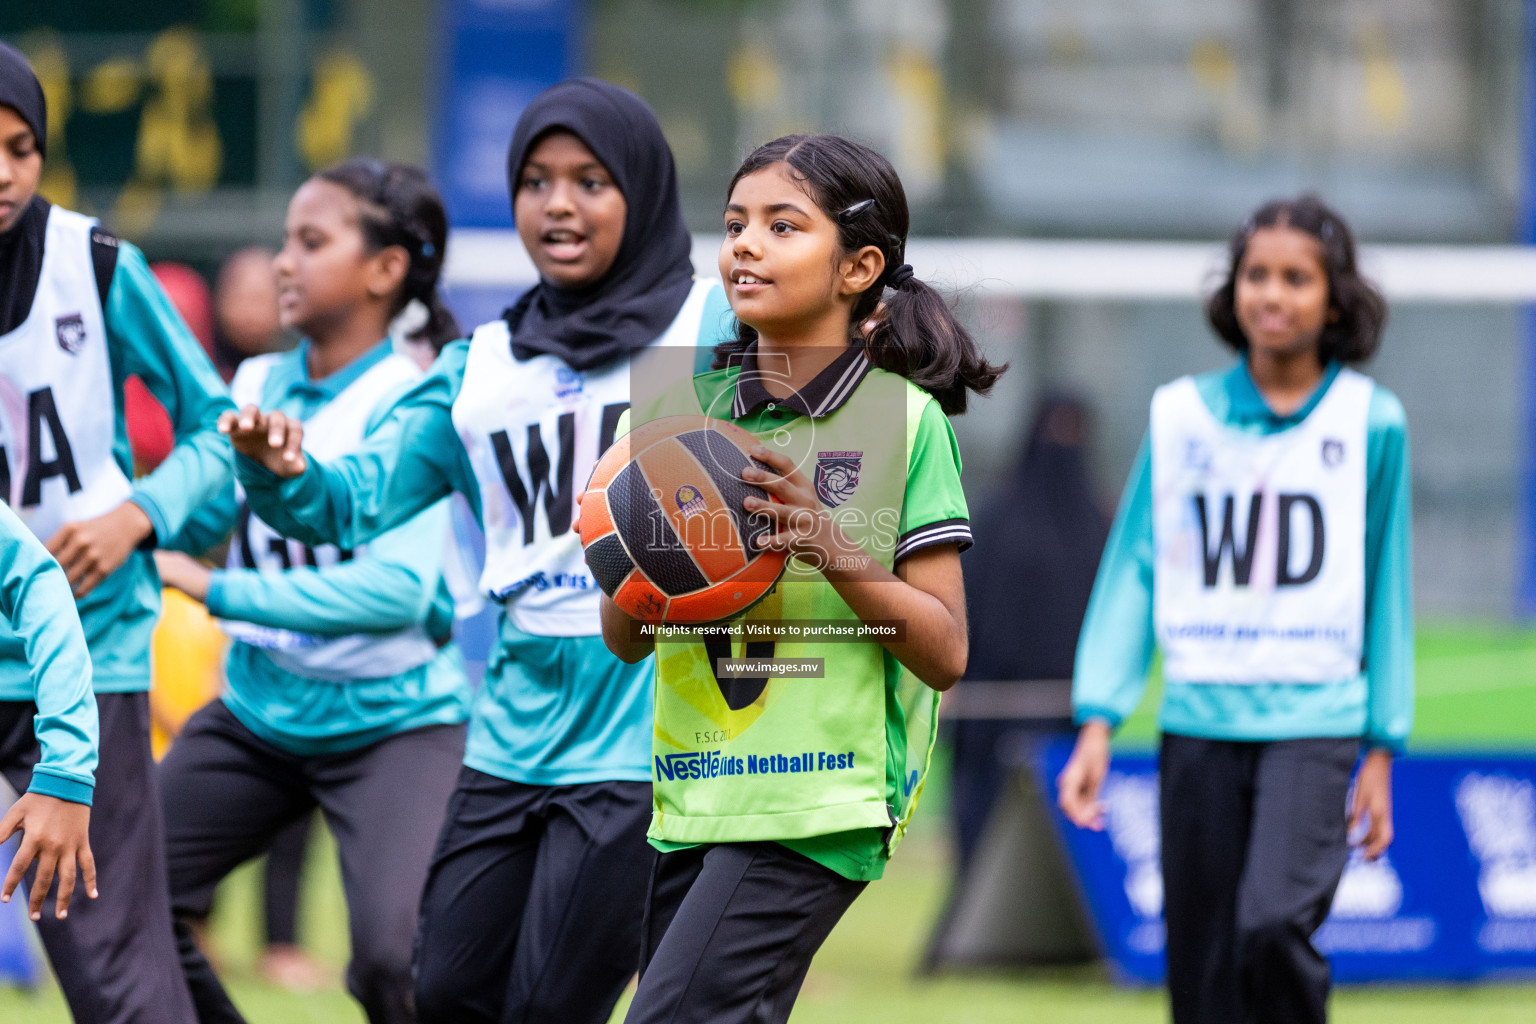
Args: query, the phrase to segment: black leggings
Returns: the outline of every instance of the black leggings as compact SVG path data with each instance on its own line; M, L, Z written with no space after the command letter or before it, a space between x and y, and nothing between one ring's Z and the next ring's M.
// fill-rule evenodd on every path
M427 726L390 736L359 750L307 758L284 752L259 739L218 700L193 715L160 766L159 783L165 812L169 875L181 962L201 1024L237 1024L243 1020L194 942L190 922L202 908L203 893L243 862L265 850L276 832L320 807L337 844L348 908L351 951L346 984L373 1024L413 1024L411 958L419 900L432 848L463 755L464 726Z
M781 1024L788 1019L812 959L837 922L868 883L852 881L774 842L705 845L658 855L645 917L640 984L624 1024Z
M297 926L303 869L313 828L313 815L302 818L279 831L269 849L263 873L263 902L264 940L267 945L297 945Z
M564 786L529 786L464 767L450 805L422 901L417 953L417 1007L422 1024L605 1024L636 967L646 880L654 854L644 839L651 815L650 783L617 781Z

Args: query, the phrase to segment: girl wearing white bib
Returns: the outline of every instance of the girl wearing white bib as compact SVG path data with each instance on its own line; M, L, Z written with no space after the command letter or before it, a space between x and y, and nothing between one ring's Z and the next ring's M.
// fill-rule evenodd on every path
M1215 332L1243 356L1232 369L1176 380L1154 394L1148 431L1110 536L1080 639L1074 679L1074 716L1082 731L1058 783L1060 808L1080 827L1104 827L1099 792L1109 766L1109 734L1139 703L1154 646L1163 652L1161 823L1169 986L1174 1023L1324 1022L1330 973L1310 937L1324 921L1357 831L1361 855L1374 860L1392 841L1391 758L1405 744L1413 717L1408 446L1405 415L1395 396L1344 364L1363 362L1376 352L1387 309L1381 296L1359 276L1351 230L1337 214L1313 196L1261 206L1232 240L1229 276L1206 305ZM1365 754L1349 798L1351 776L1360 753Z
M201 894L269 845L274 835L320 807L336 840L347 899L351 952L346 984L373 1024L413 1024L411 963L421 889L463 750L469 691L458 650L450 642L454 604L439 571L449 543L449 508L442 500L362 546L306 545L284 535L250 510L233 481L175 540L185 550L203 551L233 532L226 569L211 571L183 555L160 554L164 582L206 602L232 638L222 696L191 717L160 766L170 881L181 960L202 1024L238 1024L242 1018L193 940L190 920L203 909ZM309 449L330 458L359 449L367 431L423 373L416 361L394 351L389 326L411 302L427 310L426 324L415 333L439 347L458 335L457 325L435 296L448 231L445 210L423 173L414 167L357 159L322 172L301 186L290 203L283 247L274 260L283 323L306 336L296 350L247 359L231 384L238 402L284 409L310 427Z
M517 228L541 281L500 318L445 349L425 381L404 397L358 452L322 462L298 450L304 432L283 415L246 406L228 425L239 452L237 472L255 512L285 534L308 543L359 544L455 490L466 496L485 529L487 549L480 589L502 606L498 639L472 713L464 762L423 895L415 1005L423 1023L604 1024L637 964L645 887L653 857L644 837L651 813L652 664L625 665L607 651L600 634L599 593L572 528L575 500L629 405L629 354L641 348L678 345L707 355L733 324L719 283L694 281L671 152L652 111L638 96L603 81L581 78L552 87L526 107L514 131L508 165Z
M149 729L150 645L161 602L150 550L170 536L229 478L231 453L215 428L219 413L231 407L220 379L151 273L140 250L102 230L93 218L49 204L36 192L44 161L48 117L42 88L22 54L0 43L0 498L58 562L72 587L91 658L91 679L100 731L95 787L41 770L55 760L58 732L39 720L34 688L25 659L0 657L0 765L16 786L76 805L91 804L89 839L96 861L101 898L76 900L66 922L47 915L37 926L77 1024L185 1024L193 1019L192 1003L177 965L165 881L164 840L153 776ZM125 412L125 385L135 375L170 414L176 447L152 473L133 479ZM25 638L9 624L0 625L0 649L19 654Z

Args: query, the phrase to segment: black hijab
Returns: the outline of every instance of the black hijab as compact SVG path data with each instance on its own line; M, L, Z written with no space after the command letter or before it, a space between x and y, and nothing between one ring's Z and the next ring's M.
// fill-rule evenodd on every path
M1084 455L1085 407L1072 397L1054 396L1043 401L1021 460L1012 477L980 505L973 519L974 546L963 556L972 641L967 677L986 680L1070 679L1078 637L1110 523L1095 499Z
M658 121L648 105L633 92L595 78L580 78L557 84L536 97L519 117L509 148L508 173L514 204L519 174L534 144L551 129L565 129L580 139L608 169L625 200L627 212L621 244L612 266L598 282L578 291L562 290L542 280L504 314L511 330L513 355L521 361L542 353L555 355L576 370L586 370L650 344L666 330L684 304L692 285L691 240L683 220L673 157Z
M0 235L0 334L7 334L24 322L30 312L41 270L48 206L40 197L34 196L15 225ZM0 105L11 107L32 130L39 153L45 155L46 135L46 104L41 86L25 57L11 46L0 42Z
M42 87L26 58L14 48L0 41L0 104L13 108L32 130L39 153L46 157L46 103Z

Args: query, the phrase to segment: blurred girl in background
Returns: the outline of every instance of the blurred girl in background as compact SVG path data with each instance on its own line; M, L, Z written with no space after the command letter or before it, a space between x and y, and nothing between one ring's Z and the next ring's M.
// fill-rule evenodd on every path
M1395 395L1348 367L1369 360L1379 348L1387 305L1360 275L1352 232L1340 215L1313 196L1260 206L1232 238L1227 278L1208 300L1206 315L1217 336L1240 355L1235 365L1159 387L1152 401L1149 429L1126 487L1094 589L1077 654L1074 695L1078 743L1058 781L1060 808L1079 827L1103 828L1105 810L1098 797L1108 769L1110 734L1139 703L1155 646L1164 653L1160 778L1161 834L1170 996L1175 1024L1320 1024L1325 1018L1331 972L1310 938L1326 918L1356 830L1366 857L1377 858L1392 841L1391 764L1408 737L1413 707L1409 451L1405 413Z
M439 574L448 543L447 503L434 502L363 545L310 547L285 537L245 506L233 482L174 539L186 551L203 551L234 531L226 569L211 571L186 556L161 553L164 581L208 605L232 636L224 695L191 718L161 765L170 875L182 961L203 1024L242 1020L194 941L189 925L207 888L268 845L275 833L321 808L336 840L347 900L352 953L346 983L373 1024L413 1022L411 960L421 889L463 749L468 688L451 635L454 605ZM389 326L407 307L424 312L422 333L439 347L458 335L457 325L436 294L448 235L445 211L423 173L414 167L357 159L312 176L292 198L276 269L282 321L305 338L295 350L246 359L231 385L241 401L281 410L310 425L315 450L337 455L359 448L367 431L422 373L414 362L393 352Z

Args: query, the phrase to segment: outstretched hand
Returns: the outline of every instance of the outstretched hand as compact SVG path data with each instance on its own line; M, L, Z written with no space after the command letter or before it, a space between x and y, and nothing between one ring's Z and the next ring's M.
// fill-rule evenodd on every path
M23 839L0 888L0 902L8 902L33 861L37 861L37 872L30 886L29 915L34 922L40 920L45 897L57 876L56 918L66 919L76 885L77 863L86 894L94 900L98 895L96 870L88 839L90 806L35 793L28 793L21 796L0 820L0 843L19 830L23 833Z
M280 477L290 478L300 476L308 466L302 449L303 431L302 422L277 411L264 412L256 405L248 405L237 412L225 412L218 418L218 430L229 437L235 450Z

